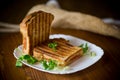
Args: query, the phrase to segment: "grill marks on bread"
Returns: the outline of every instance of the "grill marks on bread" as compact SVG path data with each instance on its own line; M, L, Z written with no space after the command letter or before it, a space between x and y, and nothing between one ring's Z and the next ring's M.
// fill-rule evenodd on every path
M64 66L71 63L75 60L79 58L81 55L82 57L82 49L80 47L76 47L70 44L69 43L69 42L64 39L61 38L57 39L58 38L54 39L49 39L50 31L51 26L50 28L50 26L54 18L54 16L52 14L41 11L37 11L39 12L35 12L29 15L24 18L20 25L20 32L22 33L23 37L23 51L25 54L29 54L34 56L37 60L41 60L43 59L50 60L48 59L56 60L58 63L58 65ZM56 47L56 51L55 51L47 46L49 45L48 44L52 42L56 42L58 46Z
M41 11L37 11L39 12L35 12L25 17L20 25L20 30L23 36L23 49L24 53L28 54L32 54L33 52L33 48L40 43L41 43L49 39L50 32L50 28L51 22L52 22L54 18L52 14Z
M73 46L70 44L69 43L69 42L64 39L60 38L56 39L58 38L54 39L51 39L35 47L33 51L33 55L36 59L40 60L43 59L47 59L45 60L49 59L56 60L59 64L60 65L64 66L79 58L81 55L82 57L82 49L79 47ZM52 49L48 47L48 44L52 42L56 42L58 46L56 47L56 51L55 51Z

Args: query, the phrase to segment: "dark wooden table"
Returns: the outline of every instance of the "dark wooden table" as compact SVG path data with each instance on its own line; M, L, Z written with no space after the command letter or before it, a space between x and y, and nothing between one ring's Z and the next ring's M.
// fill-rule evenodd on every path
M98 62L86 69L77 72L72 74L62 75L51 74L39 71L26 66L25 65L21 68L16 68L15 66L16 60L14 56L13 55L13 50L20 45L21 45L22 41L22 37L20 33L19 32L15 33L0 33L0 80L120 80L119 73L120 75L120 40L116 39L115 38L101 35L92 33L90 32L80 30L64 29L52 29L52 33L50 34L54 34L58 33L71 35L88 41L97 45L101 47L104 51L104 55ZM77 2L76 2L72 0L58 0L60 3L61 7L68 10L84 12L88 14L88 13L102 18L106 17L110 17L119 18L118 15L114 14L116 13L115 8L113 12L110 7L106 5L107 2L103 0L96 0L98 1L92 0L84 0ZM31 7L42 2L46 2L48 0L11 0L7 4L7 0L1 0L6 2L2 3L0 8L1 9L0 16L0 21L3 21L11 23L15 23L19 24L26 14ZM3 3L4 5L3 7L2 5Z
M101 47L104 51L104 55L98 62L86 69L77 72L72 74L62 75L51 74L36 70L31 68L27 66L22 66L24 67L20 68L15 67L16 60L14 56L13 55L13 50L22 43L22 37L20 33L0 33L0 80L120 80L119 73L120 75L120 62L119 64L120 58L120 40L110 37L108 37L96 34L89 32L79 30L63 29L52 29L52 33L51 34L61 33L62 34L67 34L78 37L82 39L86 40L95 44Z

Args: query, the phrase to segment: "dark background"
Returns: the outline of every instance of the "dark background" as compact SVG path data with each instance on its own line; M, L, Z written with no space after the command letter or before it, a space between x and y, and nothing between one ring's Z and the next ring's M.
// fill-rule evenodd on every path
M58 1L61 6L61 8L71 11L77 11L88 14L96 16L100 18L105 18L107 17L115 19L120 19L119 4L118 0L58 0ZM5 22L16 23L20 23L21 21L24 17L30 8L31 8L35 5L38 4L45 3L48 1L46 0L0 0L0 21Z

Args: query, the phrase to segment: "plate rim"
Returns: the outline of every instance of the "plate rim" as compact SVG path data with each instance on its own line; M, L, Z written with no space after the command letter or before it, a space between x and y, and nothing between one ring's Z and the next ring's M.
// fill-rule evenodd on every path
M57 38L55 37L56 35L59 39L62 35L62 38L66 37L69 37L80 40L84 42L86 42L92 45L93 45L101 50L101 55L99 55L99 60L98 58L95 62L91 62L93 63L89 65L88 66L83 68L84 69L79 69L67 72L56 72L48 70L44 70L44 69L33 66L23 61L21 62L24 64L34 69L45 72L55 74L69 74L77 72L85 69L91 66L100 60L104 54L104 52L102 48L90 42L80 38L74 36L62 34L53 34L49 36L50 40L52 38ZM15 55L17 55L16 48L15 48L13 53L14 57L18 59L19 58ZM19 45L17 48L19 49L21 47L22 49L22 45ZM63 36L64 36L65 37L63 37Z

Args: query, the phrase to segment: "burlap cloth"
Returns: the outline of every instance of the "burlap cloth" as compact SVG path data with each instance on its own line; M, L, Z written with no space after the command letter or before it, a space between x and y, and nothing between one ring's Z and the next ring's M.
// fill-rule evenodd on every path
M116 27L112 25L104 23L101 19L97 18L97 17L82 13L78 12L72 12L61 9L55 7L43 5L37 5L33 7L29 10L28 14L29 14L35 11L41 10L51 13L55 16L55 18L52 24L52 27L56 27L56 28L58 27L63 28L67 28L80 30L84 30L100 34L108 36L110 36L120 39L120 30L118 29L116 29Z

